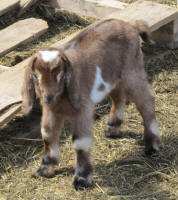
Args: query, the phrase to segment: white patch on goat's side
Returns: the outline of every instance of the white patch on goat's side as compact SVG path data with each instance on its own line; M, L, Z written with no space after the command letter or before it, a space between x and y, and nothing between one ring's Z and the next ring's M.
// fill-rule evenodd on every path
M106 95L110 92L111 88L110 84L104 81L102 77L102 72L100 68L100 67L97 66L96 69L96 73L95 80L91 93L90 98L91 96L91 100L95 103L98 103L105 98ZM105 88L101 91L100 92L99 88L102 84L104 87Z
M73 145L76 150L82 150L86 152L88 152L91 146L92 142L92 138L90 137L86 137L79 139L75 140Z
M45 51L40 51L41 56L43 60L45 63L49 63L53 61L55 58L56 60L56 58L59 54L59 52L54 50L49 51L47 50L43 50Z
M156 121L153 121L150 125L150 129L153 134L157 136L159 136L158 126Z

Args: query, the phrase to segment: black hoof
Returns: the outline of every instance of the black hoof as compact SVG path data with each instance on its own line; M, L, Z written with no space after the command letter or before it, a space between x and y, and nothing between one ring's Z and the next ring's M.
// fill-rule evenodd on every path
M158 152L158 150L157 150L152 147L148 148L145 148L145 154L148 156L150 156Z
M77 190L84 190L84 189L89 187L90 185L87 181L87 179L82 177L75 177L73 183L74 188Z

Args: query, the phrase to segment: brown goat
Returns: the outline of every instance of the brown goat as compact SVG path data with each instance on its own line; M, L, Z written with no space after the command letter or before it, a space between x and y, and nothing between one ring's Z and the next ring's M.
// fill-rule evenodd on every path
M59 152L58 154L59 142L59 138L64 119L68 119L71 123L72 137L74 147L77 155L77 164L75 173L74 184L76 189L89 186L92 182L92 173L93 169L90 151L92 140L93 114L95 104L99 102L109 95L112 100L112 106L105 132L105 136L117 136L119 132L119 128L124 118L124 110L125 102L127 98L131 99L136 105L144 121L144 130L145 150L146 154L151 154L159 149L159 134L154 109L154 96L147 82L142 53L141 48L140 35L144 41L149 39L149 30L147 24L142 21L137 21L133 24L113 19L98 22L91 25L82 31L74 38L59 48L48 48L37 53L32 59L25 72L25 77L22 91L23 105L22 105L24 113L28 114L33 107L35 100L35 95L40 99L40 103L42 107L41 133L44 141L44 153L41 166L38 170L39 175L49 177L54 175L55 166L58 162Z

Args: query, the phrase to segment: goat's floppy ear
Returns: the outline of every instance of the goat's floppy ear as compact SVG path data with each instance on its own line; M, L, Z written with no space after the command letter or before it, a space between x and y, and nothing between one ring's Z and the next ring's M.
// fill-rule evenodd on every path
M65 80L67 93L69 101L69 102L73 108L77 111L79 110L81 106L80 105L80 97L79 90L80 90L79 86L79 82L75 73L74 72L73 67L72 69L72 64L67 57L66 57L63 53L61 58L64 64L65 74L64 76Z
M21 93L22 97L22 111L24 115L28 115L32 110L34 106L36 97L35 90L34 82L33 77L33 70L35 62L37 58L35 55L30 61L29 65L25 68L24 77Z
M70 82L73 72L72 66L69 60L66 55L62 52L60 52L60 57L61 57L59 65L60 63L63 67L64 65L64 75L65 83L67 87L69 86Z

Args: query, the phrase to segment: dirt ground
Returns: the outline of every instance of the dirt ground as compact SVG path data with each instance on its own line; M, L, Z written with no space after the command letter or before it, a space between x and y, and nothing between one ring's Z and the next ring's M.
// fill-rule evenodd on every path
M121 134L120 138L114 139L105 138L103 131L110 105L110 101L106 100L96 106L94 130L94 143L92 149L93 158L95 167L94 172L94 183L93 187L82 191L76 191L72 186L75 162L75 156L71 142L71 136L68 123L65 124L60 142L60 161L56 171L56 176L50 179L39 177L33 175L36 171L41 162L42 146L42 142L39 129L40 113L36 111L32 116L25 118L20 114L8 124L4 127L0 127L0 200L99 200L174 200L178 199L178 95L178 50L171 50L150 46L152 47L143 47L146 63L145 67L148 74L148 79L153 89L156 100L156 104L155 108L161 137L161 150L157 155L150 157L144 156L143 129L143 122L134 104L128 103L125 113L125 121L121 129ZM20 48L4 57L0 61L3 64L7 63L11 66L16 63L34 53L34 51L49 45L92 22L92 20L87 18L80 18L58 13L56 17L56 24L51 22L49 32L37 41L26 47ZM31 138L24 138L28 132L32 132Z

